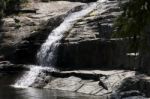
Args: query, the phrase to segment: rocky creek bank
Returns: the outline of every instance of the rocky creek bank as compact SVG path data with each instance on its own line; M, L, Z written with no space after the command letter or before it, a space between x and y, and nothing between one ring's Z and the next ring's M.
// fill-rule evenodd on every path
M110 38L113 31L113 24L115 20L121 12L118 0L109 0L103 3L99 3L96 9L88 15L83 18L84 19L79 20L69 32L68 31L62 40L61 40L58 52L57 68L61 68L62 71L57 71L54 72L46 71L41 72L36 79L36 81L29 87L44 88L71 91L88 94L97 95L107 99L111 98L114 99L141 99L145 97L150 97L149 89L150 83L150 78L146 74L142 74L135 71L138 67L138 61L139 57L133 56L128 56L127 40ZM51 31L62 23L65 17L70 13L78 11L82 9L82 5L87 4L86 0L82 0L81 2L76 2L76 0L70 1L72 0L62 1L57 1L45 2L29 0L32 2L30 2L20 10L20 14L16 15L12 15L2 19L0 31L0 72L3 73L4 72L13 73L24 70L28 71L29 69L27 65L19 65L22 64L36 64L36 54L43 42L44 42ZM150 71L142 67L140 68L146 71ZM7 62L8 59L11 62ZM69 70L67 71L63 71L64 70Z
M123 70L84 70L64 71L58 71L54 72L46 71L44 70L43 72L39 74L35 81L36 82L31 85L32 87L43 88L54 89L58 90L71 91L75 92L88 94L92 95L96 95L104 98L101 99L130 99L131 97L135 97L132 99L144 99L144 97L149 97L150 95L149 91L150 77L143 74L141 74L135 71Z
M35 80L33 84L28 87L42 88L58 90L68 91L86 94L99 96L103 99L149 99L145 97L150 97L150 92L149 88L150 84L150 77L145 74L140 73L136 71L124 70L82 70L62 71L56 71L42 70L38 75ZM26 72L30 71L30 66L22 65L16 65L4 62L2 63L1 64L0 73L0 77L3 77L8 76L11 78L11 82L8 83L10 84L14 84L14 83L17 79L15 78L21 77L18 75L23 75L22 72ZM12 77L16 77L14 78L12 80Z

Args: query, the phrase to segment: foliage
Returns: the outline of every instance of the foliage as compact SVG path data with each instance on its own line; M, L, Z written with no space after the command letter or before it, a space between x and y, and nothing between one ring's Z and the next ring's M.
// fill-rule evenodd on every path
M131 41L130 46L132 46L132 49L135 51L140 48L145 39L146 41L146 36L145 27L149 25L150 25L150 0L129 0L129 2L124 3L126 4L121 5L121 7L123 11L124 12L120 15L115 24L115 32L113 36L118 37L128 38Z
M0 18L6 15L8 15L13 13L19 9L20 5L20 3L23 3L27 1L25 0L0 0Z

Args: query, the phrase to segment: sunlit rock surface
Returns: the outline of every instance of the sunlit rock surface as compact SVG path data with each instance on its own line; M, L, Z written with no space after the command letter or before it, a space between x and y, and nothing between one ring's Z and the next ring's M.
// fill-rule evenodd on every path
M29 3L24 6L24 4L20 11L19 15L13 15L2 19L2 21L0 31L0 55L4 56L5 59L17 63L35 63L35 56L42 43L44 42L51 31L55 28L63 21L64 17L68 14L70 10L77 6L81 6L83 4L79 2L60 1L50 2L43 3L45 2L33 2L33 0Z
M108 71L97 70L93 71L95 70L87 71L80 70L78 71L73 71L57 72L56 74L52 72L51 74L51 78L48 79L50 79L48 83L47 81L45 84L46 86L44 88L54 89L63 90L72 91L89 94L98 95L103 95L108 94L115 92L121 84L123 80L123 79L134 76L135 74L135 72L133 71L115 70L106 70ZM67 75L65 76L60 76L62 75ZM89 75L89 79L88 77ZM35 84L37 84L36 82ZM44 78L43 79L44 81Z
M60 45L58 49L58 55L56 65L58 68L67 69L71 69L78 68L76 69L87 68L96 68L94 69L103 68L117 68L132 69L136 62L135 61L134 57L131 57L127 56L128 50L127 45L128 41L119 39L111 39L111 35L113 31L113 23L117 17L121 12L118 4L120 3L116 0L107 0L107 2L100 3L100 0L98 1L96 9L77 22L75 24L72 29L65 33L64 37L61 41ZM3 24L1 30L0 28L1 34L0 32L2 38L0 42L0 54L7 60L9 60L14 63L29 64L36 64L36 55L38 51L41 46L45 41L52 30L61 24L67 15L73 12L80 11L84 2L59 1L43 2L35 1L37 2L32 2L28 4L19 11L23 11L18 15L9 16L6 18L2 19Z
M127 45L128 41L127 40L111 39L112 34L113 30L113 23L117 17L121 12L119 6L118 7L119 2L114 0L112 1L107 0L109 1L103 3L99 3L96 9L88 15L86 16L82 19L78 21L70 31L66 34L64 39L62 39L62 42L60 46L60 50L58 54L58 67L67 68L69 69L74 68L78 69L85 68L125 68L127 69L132 68L133 63L132 56L130 59L132 61L129 61L129 58L126 54L128 51Z
M111 35L113 31L113 23L117 17L121 12L117 0L108 0L102 3L97 2L97 8L83 18L79 20L74 25L64 36L60 43L58 55L58 60L56 66L58 68L66 70L78 69L82 69L84 70L65 71L52 72L44 70L37 73L35 79L34 83L27 87L32 87L54 89L78 92L88 94L103 96L107 99L110 97L115 97L114 99L121 97L123 99L145 99L144 97L149 96L149 81L149 77L139 75L135 75L135 71L113 70L117 68L126 69L136 69L137 58L131 56L129 60L127 45L128 41L120 39L112 39ZM27 6L20 9L21 13L16 15L9 16L3 19L0 30L0 46L0 61L4 61L4 63L0 63L0 71L12 71L18 68L22 70L23 68L10 63L5 63L5 60L9 60L14 63L29 64L36 64L36 54L40 47L44 42L51 31L62 23L65 17L69 14L73 12L80 11L82 7L81 6L89 0L83 0L80 2L69 2L73 0L68 1L58 1L46 2L46 3L37 1L27 4ZM103 68L105 70L99 70ZM85 70L85 68L90 70Z
M41 76L41 74L38 76L36 82L32 84L32 87L37 87L41 88L42 87L50 89L55 89L59 90L70 91L93 95L102 96L108 99L131 99L136 97L138 99L146 99L145 96L149 97L150 93L149 92L149 81L150 81L148 76L141 74L136 74L136 72L135 71L115 70L93 70L89 71L85 70L78 70L74 71L66 71L58 72L60 71L54 72L43 71L43 72L45 76ZM42 86L41 84L42 81Z

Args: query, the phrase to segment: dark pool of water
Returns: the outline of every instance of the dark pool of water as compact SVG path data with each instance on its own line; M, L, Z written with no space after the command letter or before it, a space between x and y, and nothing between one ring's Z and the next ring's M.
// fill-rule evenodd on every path
M0 76L0 99L104 99L99 97L100 96L95 96L83 94L72 92L64 91L54 90L44 89L28 88L24 89L11 87L10 85L13 83L14 83L14 78L16 77L12 77L12 74L11 76L7 76L3 75L4 76Z
M38 89L30 88L24 89L20 89L8 87L1 87L0 90L0 99L99 99L101 98L97 96L93 96L81 94L77 93L69 92L54 90L42 89Z

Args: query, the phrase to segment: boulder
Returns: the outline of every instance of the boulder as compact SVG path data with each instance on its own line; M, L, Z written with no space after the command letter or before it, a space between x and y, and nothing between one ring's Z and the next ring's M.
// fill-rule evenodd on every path
M143 94L147 97L149 97L150 95L149 91L150 93L149 88L150 80L149 76L143 75L138 75L124 79L121 85L119 86L118 91L121 92L128 91L137 90L141 92L141 93L145 93Z
M138 75L135 71L115 70L92 70L90 71L86 70L66 71L52 71L54 72L44 70L39 76L38 75L36 82L31 86L34 87L52 89L62 90L69 91L77 92L87 94L93 95L100 96L107 99L128 99L133 98L141 99L139 98L146 99L145 97L149 97L149 77L143 74L138 73ZM43 72L46 76L41 76L41 74L43 75ZM44 82L47 81L49 82Z

